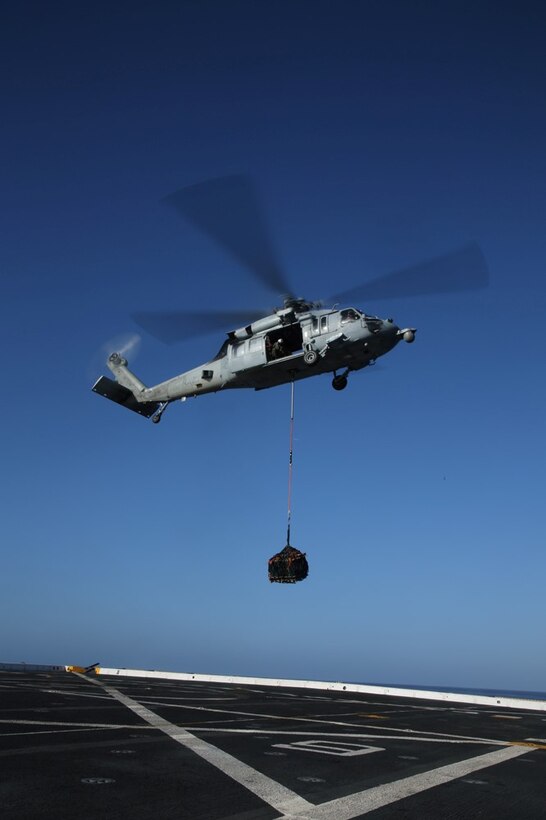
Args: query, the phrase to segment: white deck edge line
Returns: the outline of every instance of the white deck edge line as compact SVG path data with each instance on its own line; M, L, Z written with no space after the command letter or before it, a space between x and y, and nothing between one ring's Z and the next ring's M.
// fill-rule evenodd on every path
M436 691L351 683L304 680L281 679L239 676L211 675L195 673L172 672L153 670L142 670L102 667L97 667L97 674L124 677L134 677L199 682L267 686L281 688L294 688L311 689L335 692L342 692L379 695L412 699L432 700L450 703L457 703L546 712L546 701L500 696L490 696L443 692Z

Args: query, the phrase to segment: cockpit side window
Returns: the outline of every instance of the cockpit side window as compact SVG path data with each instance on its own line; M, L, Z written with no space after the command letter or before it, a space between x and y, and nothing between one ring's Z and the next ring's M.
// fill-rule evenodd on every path
M344 323L355 321L359 319L361 314L355 309L351 308L347 308L340 312L341 320L341 324L346 324Z

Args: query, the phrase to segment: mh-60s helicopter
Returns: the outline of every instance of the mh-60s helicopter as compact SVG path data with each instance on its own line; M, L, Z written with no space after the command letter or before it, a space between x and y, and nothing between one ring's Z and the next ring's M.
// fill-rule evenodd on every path
M175 401L232 388L263 389L325 373L333 373L332 385L337 391L346 388L349 373L371 365L403 340L409 343L414 342L416 329L412 327L399 328L392 320L369 315L354 306L337 308L342 303L362 298L370 299L482 288L488 283L487 266L478 245L472 243L448 254L407 269L382 276L356 288L331 297L328 301L333 307L327 308L321 303L294 297L276 261L252 183L245 176L230 176L191 186L168 197L166 201L190 221L222 245L270 289L284 294L284 305L261 317L254 311L202 313L141 313L133 317L141 327L166 342L174 342L228 323L243 325L229 334L215 357L201 365L149 388L129 370L126 358L114 351L106 363L116 380L100 377L92 390L158 423L167 406Z

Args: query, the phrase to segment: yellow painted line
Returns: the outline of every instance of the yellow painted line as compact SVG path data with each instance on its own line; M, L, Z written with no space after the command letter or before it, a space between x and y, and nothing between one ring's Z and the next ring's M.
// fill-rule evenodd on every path
M85 672L85 668L84 668L80 666L72 665L71 665L66 667L66 668L68 672L72 672L82 674Z
M509 745L516 746L522 746L537 749L546 749L546 744L542 744L530 742L522 741L516 741L508 743Z
M358 716L363 717L370 718L368 719L384 720L389 719L385 716L376 714L361 713L358 713Z

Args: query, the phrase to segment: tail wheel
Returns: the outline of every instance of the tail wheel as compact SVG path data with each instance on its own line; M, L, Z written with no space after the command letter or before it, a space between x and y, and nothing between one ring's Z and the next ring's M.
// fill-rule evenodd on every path
M335 376L332 381L332 386L335 390L340 391L346 388L348 383L348 380L346 376Z

